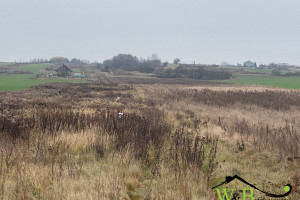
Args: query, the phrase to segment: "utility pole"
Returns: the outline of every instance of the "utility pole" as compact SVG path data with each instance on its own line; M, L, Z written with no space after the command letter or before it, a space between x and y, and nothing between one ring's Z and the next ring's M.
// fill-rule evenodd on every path
M194 60L194 64L193 75L193 85L195 85L195 81L194 77L195 71L195 62Z

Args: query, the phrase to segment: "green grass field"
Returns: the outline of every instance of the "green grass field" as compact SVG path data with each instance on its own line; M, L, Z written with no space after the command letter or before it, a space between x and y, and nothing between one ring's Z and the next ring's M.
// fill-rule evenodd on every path
M236 75L236 79L226 80L221 81L219 82L232 83L246 84L253 85L260 85L276 87L294 89L300 89L300 77L289 77L277 76L257 75Z
M8 66L13 64L14 63L8 62L0 62L0 66Z
M38 64L26 64L19 67L18 69L22 71L29 72L36 74L40 73L40 72L45 70L46 67L52 65L48 63L40 63Z
M25 89L31 86L36 85L47 83L62 82L80 83L84 83L88 82L87 80L83 79L82 80L78 79L54 78L48 79L30 79L34 77L34 75L30 74L11 74L9 75L0 75L0 91L4 91L19 90Z
M45 68L52 64L46 63L42 63L38 64L26 64L22 65L17 68L18 70L27 72L31 72L33 74L1 74L0 77L0 91L5 91L20 90L25 89L31 86L36 85L47 83L62 82L80 83L84 83L89 82L85 79L81 79L61 78L55 78L39 79L35 79L35 75L41 73L41 72L45 73L49 72L50 74L50 71L45 71Z
M268 74L272 74L272 70L270 69L263 69L251 67L236 66L232 65L234 66L226 66L223 68L239 69L240 69L251 72L257 73ZM289 72L290 71L284 70L280 70L281 74L285 74Z

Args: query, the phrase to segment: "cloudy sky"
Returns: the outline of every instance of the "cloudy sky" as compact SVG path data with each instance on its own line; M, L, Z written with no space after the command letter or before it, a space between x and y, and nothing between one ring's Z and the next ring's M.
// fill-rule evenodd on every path
M145 58L156 52L161 59L171 61L178 56L183 62L219 63L223 61L232 62L241 62L249 59L259 63L278 62L285 62L300 65L300 0L294 0L0 0L0 61L28 60L34 58L49 58L53 56L62 56L101 61L119 53L128 53Z

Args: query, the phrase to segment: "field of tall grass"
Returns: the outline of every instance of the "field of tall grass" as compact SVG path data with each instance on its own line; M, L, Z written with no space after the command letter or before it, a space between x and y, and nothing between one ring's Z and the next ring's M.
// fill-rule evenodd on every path
M288 197L296 199L300 197L299 149L300 129L299 122L300 92L287 90L247 90L239 87L227 89L228 85L205 82L190 82L183 84L177 82L166 84L115 84L107 85L92 83L55 83L36 86L24 91L8 92L0 92L0 199L177 199L218 199L217 192L211 188L224 180L225 176L239 175L260 188L275 193L283 193L283 186L288 183L293 185L293 193ZM227 186L240 189L245 186L239 182L234 182ZM255 190L255 197L265 197ZM120 118L119 112L125 113Z

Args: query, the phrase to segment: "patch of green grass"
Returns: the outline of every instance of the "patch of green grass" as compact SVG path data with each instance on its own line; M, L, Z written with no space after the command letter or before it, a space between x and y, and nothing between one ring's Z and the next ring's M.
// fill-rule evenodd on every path
M80 73L82 71L79 69L73 69L71 70L75 73Z
M225 80L219 82L232 83L246 84L253 85L260 85L276 87L294 89L300 89L300 77L288 77L278 76L258 75L236 75L236 79L226 80Z
M61 78L41 79L31 79L35 77L35 75L31 74L12 74L6 75L2 74L1 76L0 74L0 91L1 91L22 90L34 85L37 85L46 83L63 82L80 83L84 83L89 82L85 79L75 79Z
M250 67L243 67L242 69L246 70L247 71L258 73L262 73L271 74L272 72L272 70L270 69L262 69Z
M45 70L46 67L52 65L48 63L40 63L38 64L26 64L19 67L18 69L22 71L29 72L36 74L40 73L40 72Z
M175 64L171 63L169 64L168 64L166 68L169 68L174 69L178 67L179 65L180 64Z
M14 64L11 62L0 62L0 66L8 66Z
M256 73L268 74L272 74L272 69L257 68L251 67L236 66L232 65L234 66L226 66L223 68L227 68L238 69L243 70ZM281 74L285 74L289 72L290 71L284 70L280 70Z

